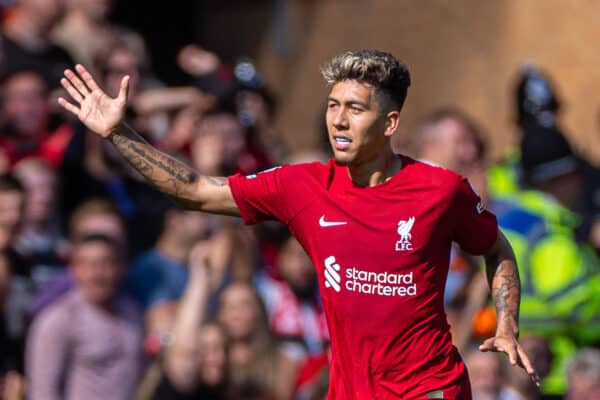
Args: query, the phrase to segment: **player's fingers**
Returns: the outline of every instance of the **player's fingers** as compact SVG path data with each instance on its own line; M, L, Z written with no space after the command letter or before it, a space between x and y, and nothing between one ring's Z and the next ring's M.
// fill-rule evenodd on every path
M118 100L124 103L126 101L128 92L130 78L128 74L122 78L120 85L120 88L118 96Z
M491 338L486 340L479 346L479 350L483 352L492 351L496 350L495 349L494 340L495 339Z
M90 91L80 78L79 76L69 69L67 69L64 73L65 76L69 81L84 97L88 95Z
M70 112L76 115L80 114L79 113L79 108L65 100L64 98L60 97L58 99L58 103L64 108Z
M521 346L517 346L517 350L520 363L529 375L533 383L539 386L540 382L540 379L527 355L524 351Z
M506 352L508 356L510 364L512 365L517 365L519 359L517 351L517 347L514 345L508 345L506 349L507 350L501 350Z
M79 91L70 83L70 81L63 77L60 81L61 84L73 99L79 103L83 102L83 97Z
M92 91L100 90L99 86L98 86L90 72L82 65L78 63L75 67L78 73L80 74L88 88Z

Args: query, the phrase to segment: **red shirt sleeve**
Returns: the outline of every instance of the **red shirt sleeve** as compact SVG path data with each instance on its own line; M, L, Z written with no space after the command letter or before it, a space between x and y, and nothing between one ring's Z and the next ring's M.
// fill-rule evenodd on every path
M305 185L303 165L292 165L272 168L258 173L245 176L240 174L233 175L228 178L229 184L235 201L245 223L251 224L268 219L275 219L287 224L295 217L310 200L310 194L303 189Z
M454 227L452 239L460 245L462 249L472 254L481 255L491 248L495 242L498 234L498 227L497 220L494 214L485 209L484 205L480 197L464 177L455 190L451 211L453 214Z

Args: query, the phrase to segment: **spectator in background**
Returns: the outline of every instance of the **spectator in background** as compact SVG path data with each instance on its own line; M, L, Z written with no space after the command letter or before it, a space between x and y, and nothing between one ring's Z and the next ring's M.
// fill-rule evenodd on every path
M514 244L524 288L521 304L521 329L523 333L530 332L540 334L550 339L550 346L555 357L552 371L542 386L543 393L559 394L564 392L566 383L565 374L567 360L573 356L578 347L600 342L600 299L597 294L600 289L600 262L590 246L577 240L576 230L578 218L573 211L581 189L582 180L580 160L573 152L562 132L553 120L525 119L520 126L524 132L521 147L521 166L523 190L513 197L525 212L498 214L499 223L512 231L507 236Z
M212 251L210 242L201 242L195 246L190 255L190 277L183 296L180 302L172 331L171 340L165 350L164 360L160 380L154 379L157 387L144 397L138 396L138 400L151 398L157 400L214 399L214 400L239 398L234 396L228 384L228 371L227 340L224 330L217 322L206 322L206 312L209 299L217 287L220 273L213 270L213 266L210 261Z
M255 65L248 59L241 59L233 66L223 64L217 55L194 44L182 47L178 55L178 66L195 79L195 86L210 99L216 104L232 103L235 108L238 119L244 129L245 147L245 152L254 159L258 166L249 168L253 172L269 167L274 159L280 163L284 156L283 146L274 127L274 118L276 111L276 103L275 98L266 85L262 76L258 71Z
M311 261L307 254L296 239L290 235L284 242L277 256L277 268L285 282L273 281L274 288L264 293L272 331L283 343L284 352L302 364L309 356L318 356L326 353L329 339L325 316L318 290L317 276Z
M0 65L0 77L4 77L15 72L26 69L38 71L42 75L46 85L51 90L60 87L60 80L64 70L73 64L73 60L65 50L52 44L50 38L50 33L57 23L64 15L64 0L19 0L13 6L3 24L0 36L0 52L3 56Z
M243 282L235 282L224 289L221 295L217 316L230 340L229 362L231 370L231 384L240 398L275 399L290 399L291 397L296 370L296 362L285 355L274 340L269 329L266 312L259 296L255 289L251 284Z
M114 46L119 42L127 43L127 47L133 50L146 66L149 62L146 48L143 38L137 33L125 27L115 25L108 18L113 6L114 0L64 0L66 4L66 13L64 17L52 31L52 37L54 42L67 50L76 62L90 68L96 72L97 61L106 57Z
M242 59L234 65L234 75L237 85L237 89L235 93L235 99L239 120L246 129L246 148L247 152L254 155L257 159L262 160L266 164L271 164L274 159L279 163L283 160L285 150L277 131L274 126L274 119L276 112L276 101L275 97L266 85L264 79L253 62L247 59Z
M67 252L67 244L60 228L60 220L57 213L58 197L58 178L56 173L43 159L35 158L31 158L20 161L15 167L14 173L26 189L26 203L23 224L17 242L17 247L19 251L30 259L32 264L32 276L37 288L46 282L63 269Z
M109 237L119 244L121 248L121 256L127 257L127 245L128 241L125 222L118 209L112 203L107 200L98 198L94 198L84 202L74 211L70 217L69 226L69 243L75 243L85 236L100 234ZM71 272L67 269L55 277L37 291L31 310L32 315L36 315L44 308L55 301L74 287L75 283Z
M3 123L1 128L0 141L0 151L8 161L11 168L19 161L28 157L39 157L43 159L54 168L58 168L62 163L65 150L73 134L73 127L67 123L62 123L57 126L51 126L47 87L41 74L31 69L24 69L14 71L5 77L2 87L2 96L3 100L1 111Z
M253 156L245 151L245 145L244 128L240 123L234 110L225 107L214 109L204 115L200 121L191 144L191 164L203 174L221 176L235 172L247 173L255 173L261 165Z
M127 225L131 255L135 256L151 247L160 235L164 213L171 203L152 188L141 180L140 176L120 157L113 148L85 130L79 125L65 153L65 161L61 170L62 179L71 184L63 186L62 198L63 214L68 215L82 202L89 198L98 197L108 198L114 203L125 218ZM121 43L111 49L110 53L101 65L104 79L110 91L114 89L115 77L127 72L132 78L132 94L139 93L145 85L147 75L142 72L135 52ZM137 126L137 114L130 104L127 121L133 126Z
M0 374L10 370L22 374L23 364L24 341L28 322L28 312L32 291L31 268L29 261L15 249L15 241L22 223L25 200L24 188L13 175L1 175L0 180L0 250L3 261L0 265L0 286L4 292L0 295L5 303L1 311L2 319L1 324L4 331L3 352L0 362Z
M504 374L506 377L503 388L499 396L499 400L557 400L562 397L558 395L548 395L540 394L539 389L534 386L528 378L526 374L522 374L513 368L506 362L504 364L505 369ZM538 372L541 379L547 376L550 371L553 354L550 349L548 340L540 336L526 336L521 339L524 350L530 354L532 363ZM581 398L587 398L586 396Z
M211 227L211 217L202 214L181 210L173 207L165 213L164 222L164 228L154 247L142 254L134 260L127 280L128 286L145 309L150 308L158 303L178 300L182 295L187 283L189 273L187 263L192 248L199 240L208 238Z
M503 362L497 354L489 353L483 353L476 349L472 349L465 355L465 360L469 373L473 399L478 400L498 400L503 383Z
M128 238L124 219L115 204L104 198L92 198L80 204L74 212L70 215L69 228L69 235L71 242L77 242L81 237L92 234L101 234L115 239L125 250L128 246Z
M567 393L564 400L577 400L581 399L596 400L600 400L600 350L591 348L584 348L579 351L571 361L567 369L567 376L568 378Z
M416 133L416 150L419 158L443 167L465 176L471 169L474 163L482 161L480 156L484 151L481 130L474 121L459 109L451 108L445 108L431 113L421 121Z
M141 314L131 301L118 292L125 265L122 248L117 241L105 235L89 235L81 238L75 243L70 264L76 283L76 288L41 312L33 322L28 338L27 351L27 376L29 380L29 395L31 400L74 399L119 399L128 400L132 398L142 368L142 329Z

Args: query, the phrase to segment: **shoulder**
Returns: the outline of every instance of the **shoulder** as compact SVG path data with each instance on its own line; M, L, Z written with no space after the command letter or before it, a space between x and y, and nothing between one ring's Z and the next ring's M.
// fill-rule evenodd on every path
M152 248L139 255L133 260L132 264L132 268L136 268L143 267L147 266L149 264L151 265L164 262L165 261L159 252L154 248Z
M447 191L453 193L459 190L464 181L466 183L466 178L446 168L424 160L416 160L406 156L401 156L403 167L413 178L427 184Z
M245 179L253 179L266 177L269 174L273 174L278 180L287 182L293 180L299 184L306 184L307 182L322 181L326 182L333 170L334 161L330 161L326 164L319 162L312 162L296 164L286 164L267 169L254 174L246 175Z
M73 322L73 317L77 314L79 306L78 295L74 289L64 295L41 311L32 322L31 332L35 332L38 331L44 334L53 332L64 331Z
M310 176L318 178L324 176L328 176L331 171L332 171L335 164L334 160L330 160L325 164L317 161L313 162L304 163L296 164L289 164L281 166L282 172L294 175Z

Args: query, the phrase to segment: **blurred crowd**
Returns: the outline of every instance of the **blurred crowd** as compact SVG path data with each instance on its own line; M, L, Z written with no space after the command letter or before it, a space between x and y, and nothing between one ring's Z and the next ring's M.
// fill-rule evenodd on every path
M276 101L252 60L241 58L233 65L224 64L217 55L193 43L182 48L173 62L189 76L189 86L169 87L154 76L143 36L130 29L110 20L111 0L19 0L4 9L0 34L0 399L258 399L262 400L323 399L327 393L329 340L315 273L309 257L282 224L271 222L250 228L239 220L181 210L146 183L111 147L57 107L62 72L79 62L89 68L109 95L116 95L122 75L131 75L127 122L158 148L212 176L254 173L279 164L328 159L327 147L297 153L286 148L274 124ZM522 282L521 341L543 379L541 393L529 382L528 375L497 354L478 352L477 344L495 331L495 316L481 260L454 248L444 300L455 342L468 364L475 400L600 399L600 171L582 159L571 147L560 123L561 102L549 77L533 65L522 70L515 91L516 125L522 133L520 142L504 160L490 160L483 130L465 111L452 107L427 114L399 151L453 170L469 178L514 246Z

